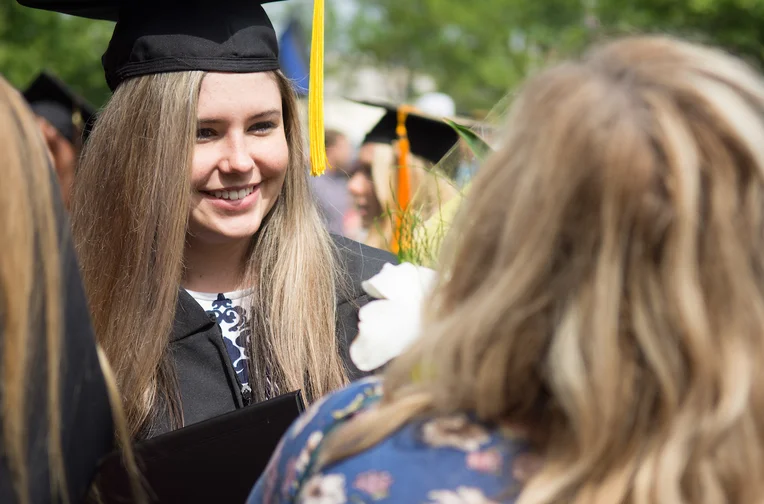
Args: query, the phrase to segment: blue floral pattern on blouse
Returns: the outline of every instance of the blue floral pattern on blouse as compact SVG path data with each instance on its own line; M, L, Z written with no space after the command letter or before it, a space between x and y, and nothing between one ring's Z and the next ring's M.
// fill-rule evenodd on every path
M313 406L290 427L265 471L251 493L247 503L282 504L290 503L309 504L415 503L420 504L490 504L514 502L530 467L535 463L528 444L520 437L481 424L462 414L424 419L410 423L375 446L354 456L315 470L314 463L325 435L347 420L373 406L382 397L382 382L377 378L371 378L354 384L325 398Z

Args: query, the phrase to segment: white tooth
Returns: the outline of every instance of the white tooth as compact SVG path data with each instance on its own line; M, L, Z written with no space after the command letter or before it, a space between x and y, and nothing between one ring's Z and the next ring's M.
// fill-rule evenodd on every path
M249 193L250 192L246 189L242 189L238 191L238 198L241 199L245 198Z
M229 199L233 201L238 200L239 198L239 192L237 191L229 191Z
M221 190L221 195L222 199L229 199L229 195L228 191L223 190L222 192Z
M214 191L214 196L217 198L221 198L222 196L222 191Z

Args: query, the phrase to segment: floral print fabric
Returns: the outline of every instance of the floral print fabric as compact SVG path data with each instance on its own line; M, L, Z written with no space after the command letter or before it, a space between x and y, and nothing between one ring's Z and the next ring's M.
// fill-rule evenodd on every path
M316 471L313 465L324 437L341 424L373 406L382 397L382 382L377 378L371 378L354 384L325 398L313 406L292 425L248 499L248 503L281 504L289 503L312 504L414 503L419 504L493 504L514 502L527 471L529 447L523 440L472 420L468 415L428 418L412 422L370 449Z
M186 290L210 316L214 316L217 323L220 327L230 360L242 386L249 384L247 365L249 342L251 335L248 312L251 301L252 289L248 289L229 293L206 293Z

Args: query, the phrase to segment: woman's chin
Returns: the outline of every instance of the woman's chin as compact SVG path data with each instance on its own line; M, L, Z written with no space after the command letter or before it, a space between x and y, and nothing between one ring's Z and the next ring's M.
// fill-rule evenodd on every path
M372 228L374 225L378 225L382 216L380 215L375 216L371 216L367 214L368 215L362 216L362 227L366 229Z
M246 225L238 226L225 225L211 226L203 226L205 227L191 225L189 235L192 240L212 245L217 244L233 244L238 242L251 240L259 229L260 220L258 219L255 226L252 218Z

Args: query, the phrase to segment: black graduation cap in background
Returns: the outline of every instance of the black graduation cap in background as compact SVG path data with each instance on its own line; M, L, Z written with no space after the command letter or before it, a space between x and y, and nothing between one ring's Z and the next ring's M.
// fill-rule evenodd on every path
M95 113L94 108L72 90L62 81L47 71L43 71L38 76L28 87L23 94L35 114L45 119L58 130L61 135L74 144L78 136L82 134L93 121Z
M434 164L439 162L459 140L459 135L455 130L440 118L432 117L413 111L408 113L405 124L411 152L415 155L427 160ZM398 119L398 107L389 103L361 100L353 100L359 103L384 109L385 113L378 123L366 134L363 143L371 142L389 144L398 139L397 131Z
M108 85L113 91L123 80L143 75L174 71L259 72L279 69L278 43L275 31L262 5L276 0L224 0L220 1L200 0L17 0L21 5L88 18L113 21L117 23L108 48L102 59Z

